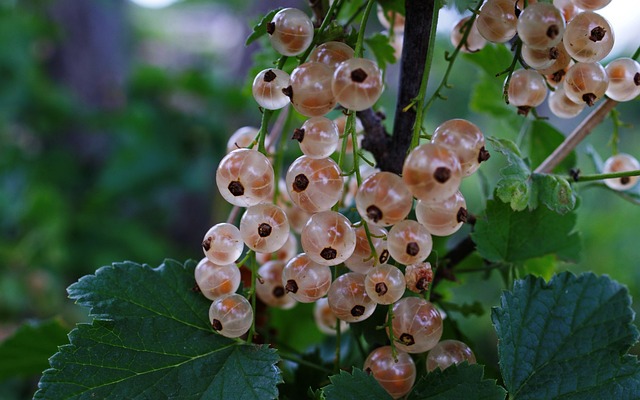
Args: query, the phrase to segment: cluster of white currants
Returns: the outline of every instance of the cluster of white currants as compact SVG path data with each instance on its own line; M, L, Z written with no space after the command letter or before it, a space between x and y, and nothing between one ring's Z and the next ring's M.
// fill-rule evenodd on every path
M514 71L507 88L508 100L524 114L543 103L547 96L548 86L554 88L549 97L549 107L552 113L561 118L571 118L577 116L587 105L591 106L606 94L610 98L617 101L629 101L640 95L640 63L630 58L620 58L612 61L604 68L600 63L611 51L614 41L614 32L608 21L595 11L609 4L611 0L554 0L552 4L529 0L526 9L522 0L487 0L483 5L477 18L470 27L465 21L460 21L452 33L452 42L457 46L469 28L465 44L460 48L464 51L471 52L480 50L486 42L503 43L512 40L517 34L522 42L521 61L525 68Z

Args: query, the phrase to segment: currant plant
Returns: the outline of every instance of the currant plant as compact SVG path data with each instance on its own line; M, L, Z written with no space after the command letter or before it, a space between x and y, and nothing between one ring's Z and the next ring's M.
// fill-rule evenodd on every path
M214 180L223 199L232 207L227 222L218 221L204 234L200 263L168 261L156 268L127 262L104 267L69 287L70 298L91 308L92 324L80 324L51 359L35 398L59 398L372 399L603 399L636 399L640 390L640 362L627 353L639 338L626 288L606 277L553 272L561 261L577 260L580 239L575 227L580 184L586 182L640 204L640 165L633 155L617 152L618 133L624 127L614 106L640 95L638 53L601 65L613 46L615 27L597 13L609 1L450 1L471 11L453 29L444 77L432 72L432 64L444 51L436 46L435 33L442 1L407 0L319 1L271 11L256 25L247 43L258 40L273 63L255 66L255 75L247 78L262 125L230 132L226 155L218 164ZM443 119L429 110L452 89L448 81L461 57L477 66L482 80L472 101L502 115L511 133L484 132L481 120ZM464 275L501 275L506 289L490 314L498 337L497 351L481 351L458 322L470 314L483 314L484 304L461 304L451 288L465 285ZM581 174L576 163L576 146L609 114L614 122L613 151L602 166L595 155L596 174ZM543 103L559 118L575 118L583 109L596 107L566 138L541 116ZM304 352L287 342L288 332L307 323L319 337ZM380 100L390 85L398 89L395 115L386 117ZM469 180L478 178L488 190L481 204L467 198ZM402 39L398 84L387 73L394 61L398 36ZM374 8L387 33L372 32ZM533 263L544 261L547 280L535 275ZM503 163L492 179L483 167L492 162ZM438 78L442 79L433 91L427 83ZM533 144L521 146L525 134Z

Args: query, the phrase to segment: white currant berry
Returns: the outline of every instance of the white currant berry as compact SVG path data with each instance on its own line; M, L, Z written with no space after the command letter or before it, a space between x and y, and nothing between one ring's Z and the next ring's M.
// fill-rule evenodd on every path
M621 102L629 101L635 99L640 93L640 63L630 58L618 58L609 63L605 69L609 78L609 84L606 95L612 99Z
M347 116L342 114L333 120L338 128L339 134L341 138L345 136L345 131ZM356 117L355 132L356 132L358 148L361 148L360 143L362 139L362 135L364 128L360 119ZM347 136L347 142L346 153L353 153L353 146L352 139L351 135Z
M344 263L351 271L366 274L373 266L386 263L389 259L389 253L387 249L386 237L387 232L384 228L372 225L368 227L370 234L370 239L376 251L377 258L373 258L371 249L364 226L362 225L355 229L356 241L356 245L352 254Z
M640 170L640 164L636 158L626 153L619 153L608 158L605 162L602 173L612 173L630 171ZM621 191L627 190L635 186L640 178L639 176L629 176L631 177L626 177L605 179L604 182L608 187L614 190Z
M354 57L354 50L344 42L329 41L318 46L310 53L308 61L313 62L318 62L326 65L334 71L340 63Z
M405 268L405 280L407 289L415 293L423 293L429 288L434 276L432 268L429 262L420 263L409 265Z
M216 183L219 191L225 200L233 205L243 207L248 207L271 199L274 186L274 173L273 168L268 158L256 150L250 149L237 149L226 155L221 161L216 171Z
M338 319L348 322L357 322L368 318L375 310L377 304L368 296L365 287L365 276L361 274L353 272L349 272L340 276L335 280L332 283L327 296L330 307Z
M481 36L488 41L495 43L503 43L508 41L515 36L517 28L517 18L515 14L515 8L513 0L487 0L481 8L477 21L477 28Z
M356 237L350 221L343 215L337 212L331 211L323 211L317 213L312 216L303 229L301 235L301 244L304 251L313 261L323 265L336 265L341 263L352 255L356 244Z
M427 351L434 347L439 341L442 334L442 318L439 311L429 302L421 298L415 297L407 297L401 299L392 306L394 317L391 324L394 337L396 341L396 346L399 350L411 353L422 353ZM390 330L387 326L387 334Z
M405 185L401 177L393 173L384 171L375 173L364 180L358 189L356 194L355 201L358 212L367 223L380 226L390 226L405 219L411 210L413 203L413 197Z
M273 260L277 260L287 262L295 256L298 252L298 242L296 237L291 231L288 236L287 240L283 246L274 252L270 253L256 253L256 261L261 265L269 261Z
M246 148L250 146L257 138L259 131L256 127L245 126L238 129L232 134L227 143L226 152L229 153L234 150L241 148Z
M428 373L438 368L443 370L454 364L459 364L465 361L471 364L475 364L476 360L475 356L469 346L460 341L454 340L442 340L435 347L430 350L426 360L426 366Z
M597 10L603 8L608 5L611 1L612 0L571 0L575 5L576 6L584 10L592 10L590 11Z
M267 253L272 253L280 249L288 239L290 228L287 216L281 208L273 204L267 203L263 203L248 208L243 215L240 222L240 232L243 240L248 247L256 252Z
M252 89L253 96L257 103L262 107L269 110L276 110L282 108L290 102L290 98L283 93L283 89L288 88L290 78L288 73L278 69L272 68L263 70L257 74L253 82Z
M241 278L240 270L235 264L221 265L214 264L206 258L203 258L197 265L194 272L196 282L201 293L210 300L214 300L218 298L226 295L235 293L239 286Z
M377 303L386 305L391 304L397 301L401 298L405 291L406 282L403 274L401 270L394 266L389 264L383 264L372 268L368 271L365 277L365 289L370 298Z
M299 66L292 71L290 79L290 89L284 92L290 96L293 107L301 114L308 117L314 117L323 116L332 110L336 105L336 100L331 88L333 76L333 70L324 64L316 62L308 62Z
M537 49L533 49L525 44L523 44L521 51L522 58L527 65L532 68L538 71L546 69L552 66L559 55L557 47L546 48L541 50Z
M293 297L288 296L282 281L283 270L286 262L273 260L263 264L258 270L258 279L255 283L255 291L258 298L267 305L271 307L275 307L283 309L290 309L297 303Z
M308 156L301 156L292 163L287 172L286 177L287 190L292 202L306 212L311 213L328 210L341 199L343 190L343 178L340 170L336 162L329 158L315 159Z
M573 101L577 103L585 103L590 107L599 99L603 97L608 87L609 79L605 69L598 63L586 63L578 62L569 69L566 74L563 83L566 95Z
M567 97L563 86L559 86L555 91L550 93L548 104L550 111L557 117L566 119L575 117L586 107L586 102L576 103Z
M568 52L575 61L588 63L600 61L610 53L614 43L614 33L610 24L603 16L591 11L584 11L575 16L569 24L567 25L563 40L566 48Z
M275 14L272 20L267 26L267 32L272 45L276 51L285 56L294 56L302 54L312 43L314 34L314 27L310 18L303 11L293 8L284 8Z
M543 103L546 98L548 90L543 76L536 71L532 70L521 69L514 72L508 85L508 95L509 103L517 107L520 114L526 115L530 109L538 106Z
M332 91L337 102L345 108L356 111L361 111L373 106L380 96L383 89L382 73L376 63L370 60L362 58L351 58L341 63L336 69L333 75L332 86Z
M462 40L467 29L470 29L469 33L464 44L460 47L460 51L467 53L473 53L479 51L485 46L487 42L485 38L481 36L479 32L478 32L476 20L469 24L470 17L464 17L453 28L450 35L450 39L453 46L458 47L458 46Z
M485 141L484 136L479 128L474 124L464 119L451 119L440 124L434 131L431 141L437 144L446 146L457 155L463 177L469 176L479 168L480 163L489 159L489 153L485 148Z
M444 200L431 202L420 200L416 203L415 210L417 221L424 225L431 234L437 236L447 236L451 235L459 230L467 219L467 212L465 199L461 192L457 191L454 195Z
M431 252L433 243L432 238L425 226L413 220L405 220L396 224L391 228L387 237L387 244L390 255L393 259L402 264L407 265L413 264L421 262L428 257Z
M307 303L313 302L325 296L330 288L332 277L331 269L327 266L316 263L309 258L305 253L301 253L290 260L285 266L282 273L282 283L287 293L298 302Z
M219 223L210 228L205 235L202 242L202 247L205 255L212 263L220 265L230 264L236 261L242 253L244 245L240 231L236 226L226 223Z
M328 299L325 297L317 300L314 304L314 309L313 311L314 319L318 328L322 333L330 335L336 335L336 330L338 323L340 326L340 331L344 332L349 329L349 324L345 321L339 320L335 315L329 306Z
M534 68L541 74L546 75L550 75L556 73L561 70L565 69L572 62L571 57L567 51L565 45L563 41L562 41L551 49L550 50L549 57L553 59L553 62L549 66L542 68L541 66L540 68L530 65Z
M553 0L553 5L560 10L566 23L569 23L573 18L577 14L582 11L582 10L575 5L572 0Z
M310 218L311 218L312 214L302 209L295 205L287 205L284 209L290 224L290 228L295 232L299 234L303 231L302 230Z
M560 10L551 4L542 3L531 4L525 8L518 18L517 27L517 31L519 36L524 43L531 48L541 50L550 48L558 44L562 39L565 29L565 22Z
M405 160L403 167L402 176L403 180L413 195L416 199L434 200L438 200L447 198L455 193L458 189L460 185L462 177L461 169L457 154L445 146L435 143L424 143L411 151Z
M365 372L370 373L389 395L394 399L400 398L408 394L411 390L416 379L416 367L414 362L410 355L402 351L394 353L391 346L384 346L376 349L369 354L364 363L363 368Z
M253 311L249 302L243 296L236 294L232 294L216 299L211 305L209 311L209 318L214 330L225 337L234 338L244 335L251 327L253 320Z
M316 159L329 157L336 149L339 143L339 135L338 128L333 121L325 117L313 117L304 122L301 128L295 130L292 139L299 141L300 148L304 155Z

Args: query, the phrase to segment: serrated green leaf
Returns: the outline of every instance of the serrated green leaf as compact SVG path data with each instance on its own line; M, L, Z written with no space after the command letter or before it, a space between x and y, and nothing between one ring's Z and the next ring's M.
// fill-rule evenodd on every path
M80 324L69 334L70 344L62 347L50 360L51 366L43 375L35 398L73 399L78 398L107 398L130 399L165 398L196 399L205 398L228 399L265 399L276 398L278 394L276 386L281 380L279 371L275 364L279 359L275 350L262 346L245 345L217 334L213 331L208 320L209 301L200 294L193 291L195 262L184 264L169 260L157 268L127 262L101 268L93 275L83 277L68 289L70 297L82 305L91 307L91 315L94 319L91 324Z
M640 364L635 357L624 355L631 345L638 340L638 331L632 323L634 314L630 307L631 302L626 288L607 277L598 277L590 272L579 276L567 272L554 276L548 284L542 279L529 276L523 280L516 281L513 290L502 295L500 307L493 308L492 319L498 335L500 366L503 378L512 400L538 399L591 399L637 399L640 392Z
M495 380L483 379L484 371L484 367L476 364L470 365L466 363L451 366L443 371L437 369L432 372L425 375L417 381L413 389L408 398L410 400L456 400L460 399L469 400L503 400L506 394L505 390L501 387L497 385Z
M353 368L352 374L341 370L339 375L333 375L329 377L331 384L323 388L324 395L327 400L390 400L391 396L384 390L372 376L357 368Z
M396 62L395 54L395 49L391 46L389 37L380 33L376 33L370 37L365 39L366 43L372 51L380 68L385 69L387 64L392 64Z
M21 326L9 337L0 343L0 381L10 377L35 375L39 374L49 366L48 359L57 350L58 346L67 342L67 335L68 329L57 319L46 321L26 323Z
M564 141L565 137L560 131L547 122L540 120L533 120L529 125L525 136L527 144L526 146L528 157L533 168L535 168L539 165ZM573 150L553 171L562 174L567 174L569 170L576 166L576 155Z
M483 215L478 217L474 232L470 235L477 246L478 253L484 258L493 262L513 263L554 253L562 260L578 260L581 248L579 234L573 231L577 217L575 213L560 215L543 206L531 211L515 211L507 204L494 200L490 200Z
M267 26L271 21L276 13L282 9L282 7L270 11L254 26L252 32L246 40L244 45L247 46L259 38L267 34Z

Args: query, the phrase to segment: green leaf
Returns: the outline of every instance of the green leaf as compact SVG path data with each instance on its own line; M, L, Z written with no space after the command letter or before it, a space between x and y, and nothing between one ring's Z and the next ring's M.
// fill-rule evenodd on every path
M640 392L640 365L636 358L625 354L629 347L638 340L638 331L632 323L634 314L630 307L631 301L626 288L607 277L598 277L590 272L577 277L568 271L555 276L547 283L542 279L529 276L523 280L515 281L513 291L502 294L500 307L493 309L492 319L498 335L498 344L501 372L511 400L536 399L560 399L567 400L590 399L637 399Z
M35 398L107 398L130 399L163 398L197 399L204 398L229 399L265 399L276 398L278 394L276 386L281 380L279 370L275 365L279 358L274 350L266 347L241 344L237 341L220 336L213 331L208 320L209 301L202 295L193 291L195 262L187 262L184 266L176 261L168 260L157 268L126 262L100 268L95 275L85 276L68 288L69 296L80 304L91 308L92 324L80 324L70 334L70 344L62 347L50 360L51 366L43 375Z
M513 263L554 253L562 260L578 260L580 252L580 239L579 234L573 231L577 217L575 213L560 215L544 207L540 207L532 211L526 211L516 212L508 205L498 201L489 200L484 215L478 217L474 231L471 235L481 256L489 261Z
M365 41L372 51L380 68L385 69L387 64L392 64L396 62L395 54L395 49L391 46L389 37L380 33L376 33L370 37L365 39Z
M59 345L66 343L68 329L57 319L46 321L26 323L19 327L14 334L0 343L0 381L10 377L21 376L38 375L49 366L48 359L57 349Z
M247 46L259 38L267 34L267 26L271 21L276 13L282 9L282 7L272 10L268 13L253 27L253 31L246 40L245 46Z
M417 381L413 389L408 398L410 400L455 400L459 399L470 400L501 400L505 398L506 393L504 389L496 384L496 380L483 379L484 371L484 367L476 364L470 365L466 362L461 364L452 366L442 371L438 368L432 372L425 375Z
M526 135L527 149L528 157L533 168L538 166L564 141L565 137L562 133L549 123L541 120L533 120L528 127ZM576 166L576 155L573 150L553 171L562 174L567 174L569 170Z
M342 369L338 375L333 375L329 377L331 384L323 388L324 395L327 400L388 400L392 398L378 383L372 376L357 368L353 368L352 375Z

